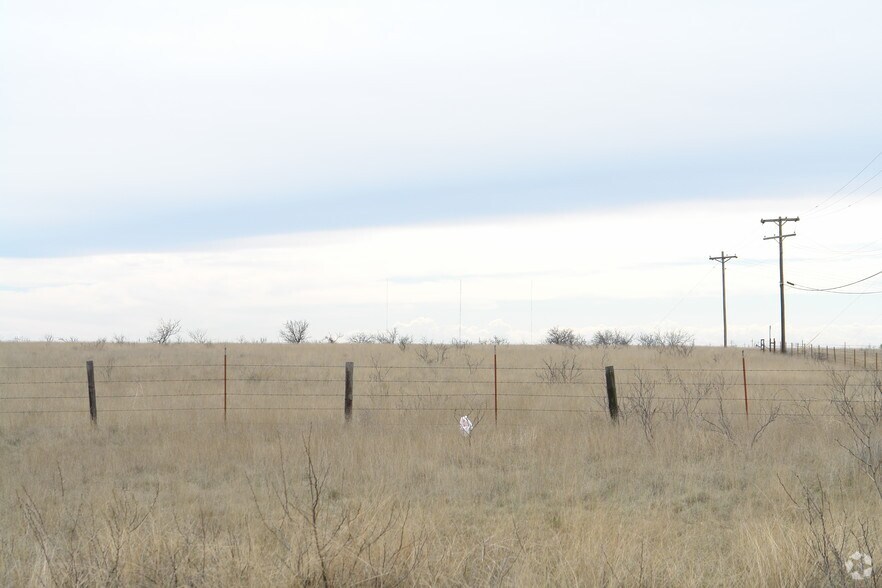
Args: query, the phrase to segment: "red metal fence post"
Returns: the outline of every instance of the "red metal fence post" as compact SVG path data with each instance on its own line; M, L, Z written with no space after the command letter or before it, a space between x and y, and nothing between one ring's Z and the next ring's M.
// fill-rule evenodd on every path
M224 358L223 381L223 392L224 396L223 401L223 411L224 425L227 421L227 349L225 346L224 351Z

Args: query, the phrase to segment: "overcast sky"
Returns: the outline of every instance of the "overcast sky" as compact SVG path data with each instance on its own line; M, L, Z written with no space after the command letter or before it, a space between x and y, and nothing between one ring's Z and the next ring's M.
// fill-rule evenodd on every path
M848 283L882 270L882 156L882 119L879 115L882 6L879 2L615 2L361 2L95 1L0 0L0 338L146 336L161 318L176 318L216 339L276 338L285 319L309 319L314 337L396 327L418 338L506 336L515 342L537 340L553 324L582 330L684 328L702 343L721 343L720 266L707 257L725 251L740 256L727 265L730 338L746 345L778 329L777 247L761 217L800 216L785 244L787 280L817 289ZM882 296L790 291L788 295L788 339L828 343L882 344ZM882 291L878 276L849 290Z

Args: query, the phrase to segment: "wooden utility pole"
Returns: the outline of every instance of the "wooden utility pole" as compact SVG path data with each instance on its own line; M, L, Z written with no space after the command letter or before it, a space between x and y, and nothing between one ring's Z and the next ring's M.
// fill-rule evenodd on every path
M730 255L728 256L721 250L721 256L717 257L709 257L710 260L719 261L722 267L722 285L723 307L723 316L724 338L724 347L727 347L727 321L726 298L725 264L728 260L737 258L737 255Z
M778 224L778 235L774 236L764 237L764 240L777 240L779 244L779 267L780 281L779 279L780 293L781 337L779 346L781 353L786 353L785 322L784 280L783 261L783 241L785 238L795 236L795 232L787 235L783 234L783 225L787 222L798 222L800 217L779 217L775 219L761 219L761 224L768 222L773 222Z

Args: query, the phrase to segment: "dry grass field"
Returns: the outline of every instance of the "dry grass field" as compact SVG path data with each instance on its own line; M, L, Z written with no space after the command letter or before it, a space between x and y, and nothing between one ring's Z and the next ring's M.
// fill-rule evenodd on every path
M882 393L876 369L746 350L751 415L745 416L741 350L621 348L508 346L498 348L498 416L494 412L492 346L390 345L227 345L227 412L224 420L224 346L66 343L1 343L0 360L0 586L156 585L167 586L433 585L478 586L835 586L856 584L844 571L848 556L857 550L876 557L880 571L855 585L882 585ZM621 415L617 425L608 417L603 367L615 365ZM355 363L354 412L349 424L343 418L344 362ZM89 423L85 361L95 362L98 426ZM467 413L478 423L470 437L460 435L457 419Z

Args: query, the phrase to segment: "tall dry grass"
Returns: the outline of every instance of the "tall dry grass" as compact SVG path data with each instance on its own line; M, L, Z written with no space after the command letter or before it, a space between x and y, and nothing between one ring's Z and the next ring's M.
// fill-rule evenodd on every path
M843 406L869 410L880 391L876 372L822 362L747 351L751 417L744 416L741 350L697 349L688 354L636 348L499 347L499 421L494 422L492 347L302 345L228 345L228 415L223 425L223 345L0 344L0 582L4 585L488 585L739 586L844 585L843 558L855 550L879 554L882 498L871 467L875 454L865 452ZM606 413L603 366L615 365L623 418L614 426ZM343 362L356 364L355 412L352 423L343 423ZM89 425L84 363L91 358L96 364L99 427ZM480 422L471 438L459 435L456 418L467 412ZM870 412L856 414L873 443L882 432Z

